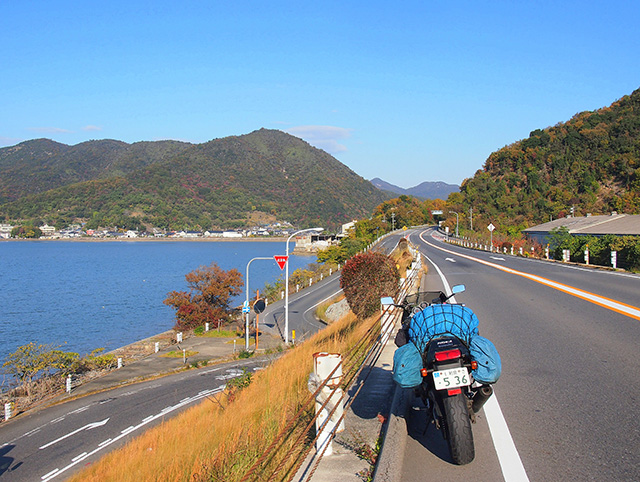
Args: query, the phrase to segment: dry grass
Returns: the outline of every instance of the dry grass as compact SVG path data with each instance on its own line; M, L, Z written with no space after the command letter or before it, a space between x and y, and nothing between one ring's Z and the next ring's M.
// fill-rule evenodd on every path
M121 449L111 453L70 480L75 481L116 481L120 482L165 481L238 481L264 452L277 434L298 411L309 397L307 378L313 367L313 353L321 351L344 353L365 335L374 320L358 321L350 314L288 352L266 369L255 373L250 386L230 396L227 392L214 401L205 401L133 440ZM295 443L295 436L287 442L300 452L305 444ZM313 404L305 411L300 422L309 421ZM299 434L303 429L298 423L292 430ZM270 465L280 463L276 458ZM286 462L285 467L291 467L291 462Z

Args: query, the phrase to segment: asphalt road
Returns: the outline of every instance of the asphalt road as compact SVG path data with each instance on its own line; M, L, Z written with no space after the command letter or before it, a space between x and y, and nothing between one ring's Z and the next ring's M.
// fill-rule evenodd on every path
M640 425L638 421L640 390L635 375L639 372L640 310L640 284L640 276L471 250L443 243L432 238L429 231L419 230L410 235L411 239L429 259L428 289L439 289L444 279L448 285L466 284L466 291L455 298L475 311L480 321L480 334L494 341L502 357L503 373L495 387L498 415L493 405L484 410L473 428L476 445L476 460L467 466L459 467L452 464L440 433L425 422L425 415L417 400L408 419L409 431L402 480L530 480L534 481L597 480L640 481ZM502 413L507 431L496 420ZM602 296L590 301L591 293ZM630 314L620 313L627 305Z
M222 390L227 380L239 376L243 369L256 370L272 361L267 356L257 359L235 361L208 368L188 371L151 381L111 390L31 413L3 425L0 434L0 481L38 481L63 480L83 467L154 426L196 403Z

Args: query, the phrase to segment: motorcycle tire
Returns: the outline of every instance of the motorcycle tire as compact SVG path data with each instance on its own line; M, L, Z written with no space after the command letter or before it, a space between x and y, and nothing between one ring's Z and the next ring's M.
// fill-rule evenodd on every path
M464 465L470 463L475 458L475 452L471 422L468 410L467 399L464 394L460 394L450 397L445 397L442 401L443 403L446 435L452 458L455 464L460 465Z

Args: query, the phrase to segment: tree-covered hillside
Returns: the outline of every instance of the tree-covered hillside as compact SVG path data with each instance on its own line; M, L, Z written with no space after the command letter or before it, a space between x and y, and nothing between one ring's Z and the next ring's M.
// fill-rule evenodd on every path
M84 142L73 146L58 143L48 139L37 139L23 142L17 145L0 149L0 202L14 201L28 195L39 193L78 182L122 176L142 167L171 158L192 144L175 141L140 142L129 144L114 140L97 140Z
M568 214L574 206L576 215L597 214L613 211L635 214L640 213L640 89L607 107L591 112L583 112L576 115L569 121L552 127L531 132L530 137L503 148L491 154L480 171L461 186L462 198L454 194L450 200L453 209L467 213L472 208L474 213L505 225L520 226L532 225Z
M326 227L334 227L356 218L368 216L372 209L386 198L383 193L328 154L297 138L280 131L262 129L246 135L229 137L187 147L163 162L152 162L125 175L67 185L0 205L0 219L37 219L60 225L78 219L87 221L89 226L124 226L138 223L172 229L231 227L246 225L252 212L263 212L278 220L291 222L301 226L320 225Z

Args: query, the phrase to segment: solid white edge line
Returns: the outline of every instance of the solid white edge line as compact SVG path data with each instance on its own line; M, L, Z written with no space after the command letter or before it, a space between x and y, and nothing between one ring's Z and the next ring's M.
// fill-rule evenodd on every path
M492 438L495 450L498 456L503 475L504 481L529 481L528 477L516 448L505 419L499 405L495 391L493 396L488 399L483 408Z
M529 480L514 442L512 438L505 419L499 406L496 393L494 393L484 405L484 411L503 475L505 482L525 482ZM423 253L426 259L433 265L441 279L446 291L450 292L449 285L443 273L437 265Z

